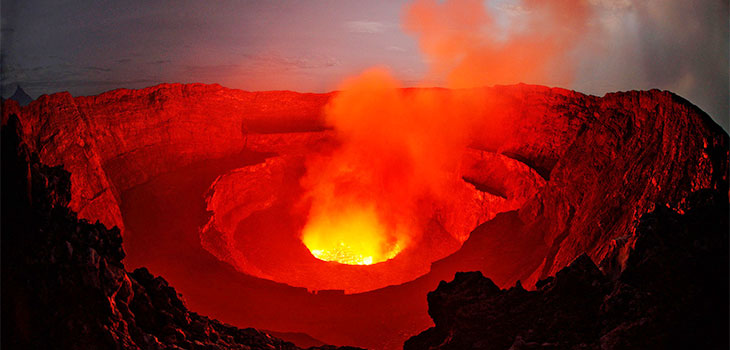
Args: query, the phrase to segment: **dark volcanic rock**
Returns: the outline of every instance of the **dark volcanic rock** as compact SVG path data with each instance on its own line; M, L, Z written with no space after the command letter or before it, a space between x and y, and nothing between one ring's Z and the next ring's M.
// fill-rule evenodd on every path
M694 191L707 188L728 191L728 136L708 115L689 102L670 92L657 90L620 92L598 97L562 89L520 84L482 89L485 110L474 130L471 146L477 150L509 157L527 165L546 180L539 191L517 201L523 221L541 235L546 245L546 253L537 269L519 278L532 284L555 273L585 251L596 262L604 259L612 240L629 235L634 221L652 209L655 202L678 202ZM68 93L45 94L22 109L14 100L3 104L3 119L12 114L18 115L24 126L23 139L32 151L38 152L43 164L60 165L72 173L71 208L84 218L124 229L120 205L120 193L155 176L198 161L232 155L244 148L285 155L326 138L322 109L334 94L302 94L288 91L250 92L203 84L163 84L139 90L118 89L95 96L73 97ZM511 190L496 186L492 175L473 185L500 193Z
M142 183L154 176L200 160L220 157L238 152L243 148L256 149L263 147L268 151L276 150L292 143L303 142L309 135L301 137L300 131L323 130L319 111L331 94L301 94L287 91L251 92L228 89L218 85L188 84L162 84L155 87L138 90L119 89L88 97L73 97L67 92L41 96L28 106L21 108L14 100L3 103L3 120L13 113L23 122L23 141L34 151L38 153L43 163L52 166L61 165L72 174L72 194L70 208L78 213L81 218L100 221L109 227L117 226L124 231L123 222L119 208L120 192L134 185ZM271 137L273 129L280 134Z
M240 274L228 273L227 267L196 271L199 260L179 259L176 249L190 241L197 250L201 244L196 222L185 236L149 229L138 240L155 242L155 256L140 263L162 273L184 291L200 310L231 323L306 332L326 341L384 348L399 347L405 338L429 326L424 295L457 271L480 271L503 289L521 280L526 287L555 274L584 253L599 264L609 280L617 278L626 266L629 250L635 245L635 222L659 203L677 203L683 211L688 194L706 188L728 193L728 136L705 112L671 92L654 90L611 93L600 98L562 89L519 84L482 89L485 110L474 130L469 159L464 160L465 181L490 198L483 207L497 216L473 230L459 251L432 264L429 273L402 285L321 302L302 291L277 286L262 299L258 282ZM14 100L3 103L3 120L16 113L24 124L23 139L45 165L61 165L72 174L70 207L83 218L124 229L120 207L122 194L145 185L150 180L199 162L237 155L243 149L285 156L303 154L332 137L322 122L321 111L333 94L301 94L290 92L249 92L202 84L164 84L139 90L114 90L97 96L73 97L66 92L41 97L22 109ZM159 226L164 229L179 215L198 215L161 210ZM482 218L446 221L480 223ZM189 281L207 280L204 287L195 285ZM291 295L300 295L300 301L292 306ZM144 205L153 195L138 198ZM260 198L268 199L267 187Z
M25 106L29 104L29 103L33 101L33 98L31 97L18 85L16 89L16 90L12 96L7 99L10 99L16 101L21 106Z
M684 203L687 212L680 214L666 206L658 206L656 210L643 216L637 226L635 243L623 268L614 279L603 274L587 255L582 255L551 278L538 282L536 291L525 291L519 283L513 288L501 290L479 272L457 273L451 283L442 282L436 290L428 294L429 313L434 320L435 326L408 340L403 349L658 349L681 348L723 349L728 347L728 198L726 192L703 190L692 194ZM606 259L618 259L617 254Z
M49 167L40 163L38 157L20 139L20 121L11 115L2 129L2 334L2 348L8 349L299 349L294 345L254 329L240 329L188 311L180 295L161 277L155 277L142 267L129 274L121 262L125 255L122 246L122 239L118 228L108 229L98 221L94 224L77 218L77 214L67 207L71 199L70 174L60 167Z
M707 188L728 191L728 136L708 115L689 102L670 92L657 90L620 92L598 97L562 89L520 84L482 89L485 109L471 141L472 148L512 158L527 165L546 180L535 195L532 189L517 201L523 221L541 234L547 249L540 266L528 276L518 276L531 284L553 274L585 251L595 262L604 259L612 240L629 235L634 222L658 202L678 202L694 191ZM72 173L72 196L69 206L83 218L124 229L120 205L120 193L155 176L198 161L232 155L244 148L286 154L326 138L322 109L334 94L303 94L285 91L249 92L202 84L163 84L139 90L118 89L95 96L73 97L67 93L44 95L23 109L13 100L3 104L3 119L15 113L24 124L23 139L45 165L62 165ZM493 176L469 178L476 187L505 195L509 188L500 188ZM502 178L514 175L512 171L505 174L491 174ZM473 183L480 178L486 182Z

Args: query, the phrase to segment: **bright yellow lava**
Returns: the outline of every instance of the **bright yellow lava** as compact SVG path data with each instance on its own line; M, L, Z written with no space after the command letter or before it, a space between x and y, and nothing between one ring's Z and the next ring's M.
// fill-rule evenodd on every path
M310 219L304 228L302 234L302 241L315 258L325 261L329 261L352 265L369 265L391 259L401 252L401 244L388 237L385 227L379 222L376 212L373 208L358 208L356 209L347 209L333 215L318 215Z

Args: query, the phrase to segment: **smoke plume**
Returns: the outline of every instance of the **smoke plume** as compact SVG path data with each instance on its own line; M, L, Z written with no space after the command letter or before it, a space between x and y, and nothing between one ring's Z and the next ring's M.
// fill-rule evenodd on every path
M568 82L572 79L573 71L570 52L590 29L588 25L591 14L591 8L586 0L557 0L553 1L523 0L520 6L512 6L509 12L514 14L508 18L497 18L482 0L453 1L416 0L405 8L404 28L416 36L430 66L429 80L446 83L448 87L457 88L519 83L532 83L549 79Z
M428 89L404 89L385 69L375 68L345 81L325 111L327 122L336 132L341 146L329 155L310 159L306 176L302 182L311 203L308 221L302 233L302 241L319 259L352 264L371 264L389 259L421 237L423 223L417 218L429 218L434 209L447 202L461 183L457 173L459 159L468 142L471 127L477 119L485 116L480 108L486 104L478 89L458 89L501 83L514 83L542 79L551 70L558 69L561 76L568 78L573 74L570 65L563 64L574 44L585 30L588 8L584 1L571 0L551 1L524 1L521 10L526 21L499 23L482 1L455 1L417 0L405 8L404 27L418 38L423 52L431 63L431 71L424 81L443 80L454 90Z

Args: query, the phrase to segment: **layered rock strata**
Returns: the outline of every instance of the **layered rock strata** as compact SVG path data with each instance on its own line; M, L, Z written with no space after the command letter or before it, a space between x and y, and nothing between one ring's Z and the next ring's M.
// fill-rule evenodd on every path
M71 199L70 174L61 167L49 167L39 162L38 154L30 151L20 138L21 126L16 116L10 116L2 129L2 289L3 301L2 316L2 348L25 349L269 349L296 350L297 346L252 328L240 329L189 311L180 295L161 277L155 277L144 267L128 273L121 262L125 255L119 228L108 229L98 221L94 224L82 219L67 207ZM322 349L336 349L325 345Z

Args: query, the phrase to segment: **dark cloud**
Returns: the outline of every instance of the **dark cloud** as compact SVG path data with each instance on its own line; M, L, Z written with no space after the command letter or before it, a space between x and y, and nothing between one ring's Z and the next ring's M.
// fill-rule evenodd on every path
M706 0L703 1L637 1L635 5L639 14L639 43L643 68L648 82L653 85L670 89L686 97L703 108L720 122L728 130L728 97L730 93L729 78L728 44L730 40L728 32L728 1Z
M91 71L106 72L110 72L111 70L110 68L106 68L93 66L87 66L83 67L83 69Z
M26 0L22 1L2 0L2 27L16 28L14 35L3 35L0 51L3 55L2 70L3 96L13 92L14 86L8 87L8 82L33 82L33 86L40 87L39 81L65 81L64 88L75 94L99 93L108 87L103 85L95 92L80 82L119 81L130 77L142 80L178 82L182 80L219 83L235 88L259 89L254 84L261 84L261 89L287 89L303 91L326 91L334 88L343 77L374 64L390 64L396 68L415 66L406 55L373 55L377 48L389 45L395 45L411 51L411 57L417 57L415 46L405 34L398 31L396 24L390 29L387 45L375 36L352 40L342 26L357 17L369 22L398 23L403 1L374 1L366 4L357 0L325 0L314 3L291 1L264 2L227 0L212 2L181 0L171 7L168 3L131 0L122 2ZM36 95L53 91L34 91L31 86L25 90ZM69 86L78 80L79 87ZM69 75L79 78L71 82ZM131 66L133 62L145 63ZM96 70L83 67L104 68Z
M157 84L164 82L148 79L118 80L94 80L72 79L59 79L51 81L34 81L30 80L20 81L10 81L2 85L6 87L14 89L17 85L22 86L24 90L37 91L49 91L44 93L30 94L32 98L36 98L43 94L49 94L54 92L69 91L75 96L80 96L96 94L105 91L121 88L137 89ZM83 91L90 91L85 93Z
M715 0L676 1L654 0L593 0L599 12L599 18L596 24L600 28L588 44L577 54L581 56L581 68L575 83L577 90L598 94L617 90L646 89L657 88L674 92L688 99L713 117L727 131L730 110L728 105L730 62L730 36L728 22L730 14L728 2Z

